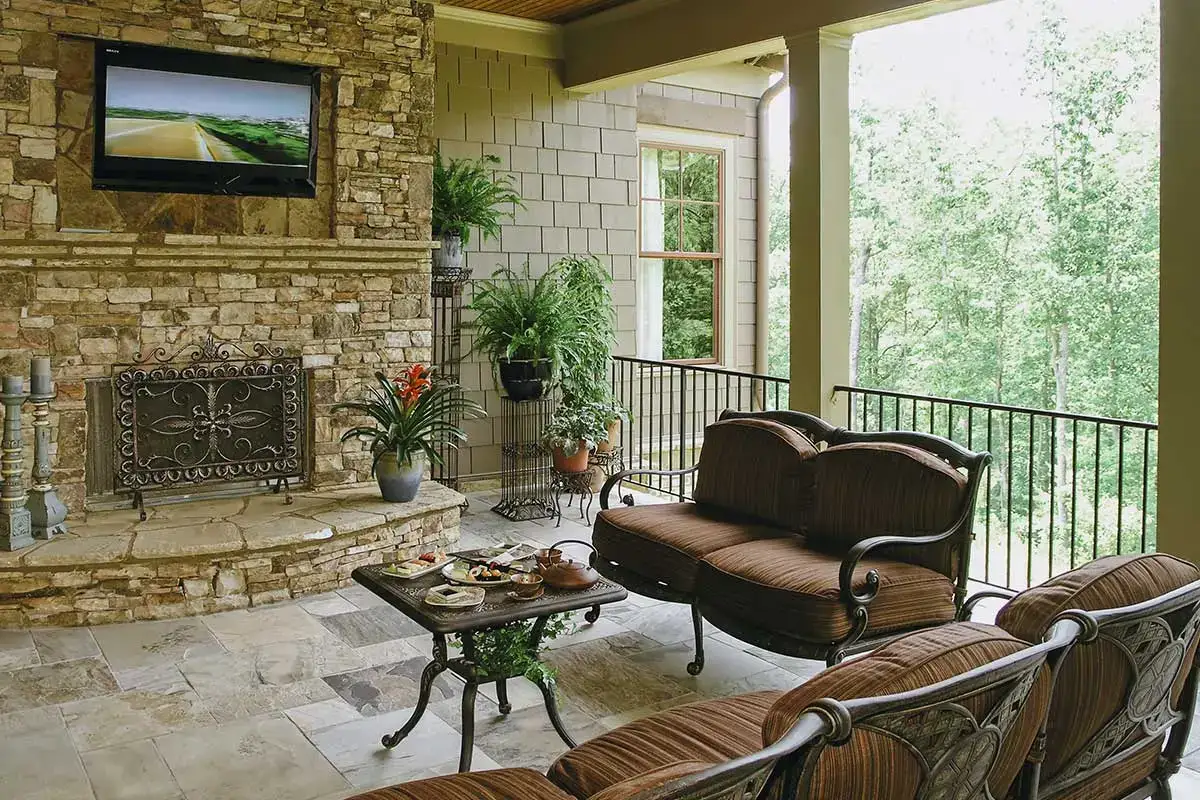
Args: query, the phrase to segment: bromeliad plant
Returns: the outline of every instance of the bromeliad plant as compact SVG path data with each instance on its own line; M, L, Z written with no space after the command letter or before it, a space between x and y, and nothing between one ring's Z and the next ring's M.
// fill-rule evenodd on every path
M394 453L399 464L411 464L415 456L422 454L433 464L443 464L438 445L455 447L467 437L455 420L482 417L485 412L477 403L465 397L458 384L437 380L434 370L416 363L396 379L389 379L381 372L374 373L378 386L370 386L367 398L361 401L339 403L332 409L354 411L371 417L375 425L352 427L341 436L342 442L358 437L369 442L373 456L371 475L375 473L380 460L386 453Z

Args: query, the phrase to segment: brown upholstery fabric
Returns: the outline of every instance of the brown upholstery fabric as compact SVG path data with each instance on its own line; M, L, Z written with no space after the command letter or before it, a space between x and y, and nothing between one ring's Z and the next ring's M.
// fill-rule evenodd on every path
M710 763L695 761L679 761L656 768L613 785L601 792L592 796L591 800L623 800L648 789L659 787L671 781L689 776L716 766Z
M1200 570L1186 561L1164 554L1104 557L1023 592L1003 607L997 617L997 625L1026 642L1040 641L1056 615L1071 608L1094 611L1126 606L1144 602L1200 579ZM1117 646L1103 639L1075 646L1063 662L1051 706L1047 732L1047 751L1042 773L1043 782L1052 779L1122 707L1133 675L1127 659ZM1175 687L1176 700L1182 688L1182 680L1191 662L1189 658Z
M993 626L971 623L957 623L906 636L872 652L869 656L830 668L781 698L768 712L763 731L764 741L771 744L781 738L809 705L824 697L845 700L898 693L928 686L1025 649L1027 645ZM865 729L856 729L845 746L827 748L816 762L809 799L850 798L857 800L899 800L913 797L919 787L920 767L909 749L894 738ZM1048 702L1051 684L1048 668L1035 684L1002 749L988 781L994 797L1004 797L1021 768ZM1008 691L1003 687L960 701L980 721Z
M660 581L680 592L690 593L694 590L700 559L713 551L758 539L790 536L789 532L755 523L720 510L691 503L665 504L604 510L596 517L592 542L602 557L649 579Z
M833 549L846 550L865 538L881 535L930 535L948 530L960 515L968 478L941 459L917 447L892 443L851 443L828 448L816 461L816 492L807 535ZM918 564L954 578L956 566L955 552L961 543L953 542L933 547L887 550L887 557Z
M651 715L590 740L558 759L547 774L552 782L581 800L589 800L610 787L654 770L670 767L678 772L681 762L693 762L697 771L753 753L762 748L762 725L768 710L783 694L776 690L684 705Z
M813 491L813 460L819 455L816 446L799 431L787 425L765 419L738 419L718 422L708 426L705 430L694 497L697 503L744 515L774 526L794 531L803 530Z
M749 542L720 550L705 557L696 586L705 603L750 622L816 643L831 643L844 637L852 630L852 620L838 590L841 556L808 549L804 539L799 536ZM955 613L952 581L939 573L915 565L883 559L864 558L854 575L854 589L864 590L867 571L877 569L880 577L880 591L869 607L869 633L908 629L952 621Z
M464 773L410 782L358 795L349 800L573 800L541 774L529 769L505 769L472 773Z
M1121 762L1082 782L1059 795L1039 797L1039 800L1121 800L1146 780L1156 767L1165 737L1157 737L1143 749L1138 751Z

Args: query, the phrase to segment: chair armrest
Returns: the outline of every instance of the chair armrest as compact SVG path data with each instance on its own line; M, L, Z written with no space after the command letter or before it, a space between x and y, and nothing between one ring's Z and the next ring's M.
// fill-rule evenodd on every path
M612 489L629 477L643 475L650 476L679 477L695 473L700 466L696 465L690 468L681 470L651 470L637 469L625 470L613 475L607 479L601 490L600 503L602 509L606 510L610 508L609 501L609 495ZM622 501L627 505L633 505L631 496L627 502L623 497Z
M959 530L957 525L942 533L924 536L915 536L883 535L862 540L853 546L842 561L839 576L839 587L843 599L853 606L862 606L870 603L879 591L879 576L877 571L873 569L866 574L867 589L863 595L855 594L853 587L853 574L859 563L866 555L875 550L890 546L917 546L938 544L958 534Z
M993 599L1012 600L1017 594L1013 592L993 591L989 590L976 593L967 599L956 617L956 621L969 621L973 613L975 606L981 601L987 599Z

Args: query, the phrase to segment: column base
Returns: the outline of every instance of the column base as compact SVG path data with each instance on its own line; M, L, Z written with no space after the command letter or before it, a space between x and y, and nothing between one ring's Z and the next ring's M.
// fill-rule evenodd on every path
M67 528L65 521L68 511L66 507L57 496L54 488L44 489L33 488L29 493L26 507L31 518L32 536L37 539L48 540L54 536L67 533Z
M32 530L30 514L24 507L11 512L0 512L0 550L13 551L32 546L34 542L32 535Z

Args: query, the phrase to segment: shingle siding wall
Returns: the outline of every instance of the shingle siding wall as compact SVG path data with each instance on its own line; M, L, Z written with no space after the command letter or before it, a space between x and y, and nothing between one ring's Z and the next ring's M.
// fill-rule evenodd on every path
M736 244L738 288L736 367L753 368L754 266L755 99L699 91L661 84L648 84L581 97L568 95L561 87L552 61L441 43L436 56L435 134L444 158L495 156L522 192L526 206L504 225L499 239L482 242L473 236L466 257L475 277L485 277L500 265L520 270L527 261L536 276L562 255L592 253L611 270L618 323L618 354L635 355L638 173L638 94L670 94L693 103L743 109L746 129L739 143L739 240ZM500 402L487 360L471 354L462 366L463 385L487 408L489 418L468 423L469 444L460 456L460 475L487 476L499 472ZM471 347L470 329L464 332L464 348Z

